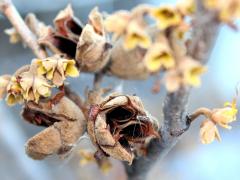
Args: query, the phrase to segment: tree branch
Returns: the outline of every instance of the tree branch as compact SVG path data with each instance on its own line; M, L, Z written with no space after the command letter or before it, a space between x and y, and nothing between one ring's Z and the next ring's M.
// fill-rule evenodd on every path
M166 156L168 152L172 149L179 139L181 134L182 134L189 128L190 124L189 118L186 118L185 113L189 95L191 89L186 87L181 87L179 90L173 93L167 93L163 106L164 122L159 132L161 138L159 139L152 140L147 149L147 156L138 158L134 160L131 166L125 164L125 168L129 179L133 180L137 180L146 179L147 174L151 167L153 166L157 159L159 160ZM193 35L192 40L188 47L188 54L194 58L204 63L208 60L210 54L219 30L219 22L217 19L216 12L206 10L203 5L201 0L197 0L197 8L196 17L195 21L193 25Z
M36 36L33 34L27 26L22 18L16 9L11 0L0 0L0 12L2 12L9 20L13 26L17 31L20 35L22 39L38 58L45 58L47 55L45 51L42 48L37 42Z

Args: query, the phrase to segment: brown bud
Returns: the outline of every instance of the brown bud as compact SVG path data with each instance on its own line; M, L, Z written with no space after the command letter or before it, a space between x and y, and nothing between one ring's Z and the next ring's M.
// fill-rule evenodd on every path
M38 105L33 102L27 102L23 110L22 116L31 123L36 124L42 126L47 126L47 128L28 140L26 144L26 153L34 159L42 159L49 155L56 154L65 154L70 151L73 146L79 138L85 132L86 124L83 114L76 104L66 97L65 96L56 101L53 102L49 100L44 102L40 101Z
M148 114L144 108L141 101L138 97L134 96L122 95L115 95L108 97L100 103L92 106L89 111L88 124L87 126L89 135L93 143L102 151L108 156L124 161L131 163L134 158L134 154L137 149L138 148L145 145L151 138L155 138L159 136L157 132L158 128L158 122Z

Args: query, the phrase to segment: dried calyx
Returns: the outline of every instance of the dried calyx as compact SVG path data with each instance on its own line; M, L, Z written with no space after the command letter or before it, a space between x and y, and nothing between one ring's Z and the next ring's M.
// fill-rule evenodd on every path
M53 98L46 100L42 100L37 104L33 102L27 102L23 109L22 115L25 120L36 125L48 127L42 131L28 140L25 146L26 148L26 152L31 158L36 159L42 159L49 155L56 154L62 155L66 155L72 148L76 144L78 139L82 136L85 131L86 126L86 122L83 113L75 103L63 95L58 95Z
M130 165L134 158L135 154L140 152L140 149L146 146L150 139L159 137L158 132L158 122L151 116L147 113L143 106L141 100L137 96L119 95L110 96L105 99L101 103L94 105L90 108L88 120L88 132L91 138L91 139L98 149L98 151L102 152L106 156L110 156L120 160L129 162Z

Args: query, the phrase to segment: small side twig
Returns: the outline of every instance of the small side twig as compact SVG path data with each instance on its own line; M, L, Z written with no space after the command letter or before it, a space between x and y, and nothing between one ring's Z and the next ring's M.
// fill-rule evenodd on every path
M13 26L17 31L21 37L22 39L27 45L34 53L38 58L45 58L47 55L45 51L42 48L37 42L36 36L33 34L27 26L22 18L16 9L11 0L0 0L0 12L2 12L9 20Z

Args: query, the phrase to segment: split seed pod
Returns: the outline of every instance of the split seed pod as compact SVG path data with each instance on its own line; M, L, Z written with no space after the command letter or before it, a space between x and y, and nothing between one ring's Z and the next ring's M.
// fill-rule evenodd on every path
M76 54L76 60L79 65L81 70L87 72L96 72L100 70L108 63L110 56L111 48L112 48L111 44L107 41L107 37L103 26L103 20L101 12L100 14L97 8L95 8L90 12L89 17L89 24L88 24L84 27L78 42Z
M47 156L54 154L64 155L71 150L74 145L80 137L85 131L86 126L86 122L84 116L82 112L76 104L65 96L61 97L60 98L56 96L57 101L53 102L50 100L46 101L41 101L37 104L33 102L28 102L26 103L22 113L23 118L29 122L41 126L45 126L47 128L31 138L27 142L25 146L26 152L31 158L36 159L43 159Z
M53 29L49 27L48 28L45 33L40 37L38 41L41 45L45 46L51 50L54 54L63 54L68 58L75 58L77 44L80 34L81 36L82 30L82 26L83 26L79 19L75 17L72 9L71 6L68 6L58 14L54 20L54 26L55 28Z
M108 97L100 103L92 106L89 111L88 124L87 126L89 135L92 141L100 151L102 151L106 156L110 156L119 160L126 161L131 164L134 158L134 153L138 151L139 145L142 146L146 145L150 139L154 138L159 137L157 130L158 130L158 122L148 114L144 108L142 103L140 99L136 96L120 95L114 95Z

